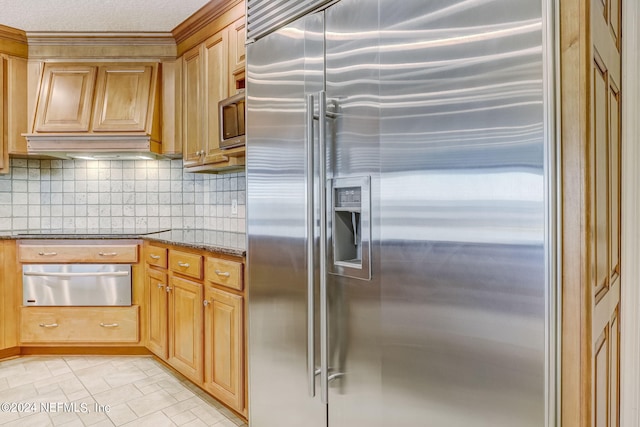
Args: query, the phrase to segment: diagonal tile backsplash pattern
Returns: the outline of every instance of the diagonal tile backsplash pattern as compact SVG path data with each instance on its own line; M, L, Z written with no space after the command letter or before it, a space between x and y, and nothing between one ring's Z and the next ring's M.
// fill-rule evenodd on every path
M245 218L246 182L244 173L233 173L219 175L184 173L181 160L135 161L112 161L11 159L11 173L0 176L0 230L80 228L122 229L143 228L201 228L233 232L245 232ZM237 213L232 212L232 200L237 200Z

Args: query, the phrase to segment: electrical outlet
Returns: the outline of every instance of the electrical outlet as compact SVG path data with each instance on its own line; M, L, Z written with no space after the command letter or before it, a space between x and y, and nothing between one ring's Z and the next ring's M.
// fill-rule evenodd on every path
M237 215L238 211L238 206L237 199L232 199L231 202L231 214L233 215Z

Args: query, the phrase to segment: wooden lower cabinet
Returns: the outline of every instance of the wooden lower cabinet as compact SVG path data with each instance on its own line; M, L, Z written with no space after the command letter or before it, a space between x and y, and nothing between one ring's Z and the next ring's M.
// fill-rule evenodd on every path
M168 356L168 303L167 282L167 273L158 270L148 269L146 275L146 284L148 291L147 307L148 319L148 334L147 347L155 354L165 360Z
M212 252L159 243L145 242L143 257L146 261L145 291L147 304L147 327L145 338L147 348L170 365L220 401L243 416L247 417L245 337L244 259L240 257L220 256Z
M22 345L55 343L56 345L77 344L92 344L135 343L139 342L138 333L138 305L124 307L21 307L21 341Z
M169 280L169 349L168 362L185 376L197 382L202 382L203 376L203 285L193 281L172 276Z
M205 359L204 388L217 398L239 412L244 410L244 369L243 352L244 322L243 297L208 286L205 290L205 312L204 319L205 325L204 348Z

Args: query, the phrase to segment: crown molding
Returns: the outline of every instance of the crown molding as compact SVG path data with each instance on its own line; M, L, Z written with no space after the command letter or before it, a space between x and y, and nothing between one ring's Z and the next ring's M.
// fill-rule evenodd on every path
M157 58L164 59L176 57L176 42L171 33L164 32L40 32L27 32L26 36L28 43L29 59L37 59L104 58L121 58L128 57L141 59L148 58Z
M27 37L24 31L14 28L2 25L0 25L0 52L26 58L28 51Z
M244 3L244 0L212 0L172 30L173 37L175 38L177 44L179 44L207 26L237 5Z

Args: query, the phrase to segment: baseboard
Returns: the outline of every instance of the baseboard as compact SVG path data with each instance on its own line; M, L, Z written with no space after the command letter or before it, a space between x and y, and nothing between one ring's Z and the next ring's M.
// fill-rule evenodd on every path
M118 347L44 347L30 346L28 347L21 347L18 354L23 355L107 355L111 356L116 355L151 355L152 353L145 347L140 346Z
M18 356L22 353L20 347L11 347L13 348L4 349L0 350L0 360L1 360Z

